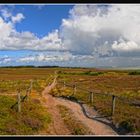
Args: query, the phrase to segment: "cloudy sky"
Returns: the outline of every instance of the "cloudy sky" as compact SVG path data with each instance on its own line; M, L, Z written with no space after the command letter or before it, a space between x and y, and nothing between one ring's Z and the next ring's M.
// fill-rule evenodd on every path
M75 5L39 5L36 4L32 5L0 5L0 66L15 65L48 65L88 67L98 67L102 66L107 67L127 67L127 66L131 67L140 66L140 5L138 4L127 5L123 4L117 5L118 4L110 5L100 5L102 4L97 5L93 4L89 5L84 4L84 5L79 4Z

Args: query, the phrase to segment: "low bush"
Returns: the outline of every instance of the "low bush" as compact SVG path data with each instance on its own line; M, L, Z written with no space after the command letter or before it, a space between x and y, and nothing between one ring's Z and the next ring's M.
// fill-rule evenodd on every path
M132 71L127 74L131 75L140 75L140 71Z

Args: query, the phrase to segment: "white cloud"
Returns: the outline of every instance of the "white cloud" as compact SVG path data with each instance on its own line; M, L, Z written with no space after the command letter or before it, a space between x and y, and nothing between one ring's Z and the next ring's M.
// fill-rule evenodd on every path
M24 62L28 63L33 62L59 62L68 61L74 58L74 57L71 53L67 52L62 52L64 53L60 52L56 52L54 53L52 52L51 54L43 53L34 54L27 56L26 56L19 58L20 59L16 61L20 62Z
M21 22L21 20L25 18L23 14L22 13L18 13L16 16L12 16L11 19L13 23Z
M12 17L12 13L10 12L6 9L1 9L1 13L4 19L6 20L11 17Z
M68 19L63 19L61 24L60 31L56 30L52 32L40 39L31 32L24 32L20 33L15 30L13 25L25 18L21 12L14 16L4 10L3 11L3 15L7 17L11 16L11 22L6 22L0 17L0 27L1 35L3 39L0 38L1 44L0 49L19 50L21 49L38 50L69 50L75 54L84 55L89 55L110 56L115 55L115 52L119 53L122 49L123 52L128 52L128 50L132 51L134 50L138 51L140 44L140 37L139 39L140 34L139 29L140 31L140 17L139 19L140 11L140 5L108 5L110 6L102 5L77 5L69 11L70 15ZM124 49L124 43L126 47L127 45L127 49ZM120 42L120 39L124 40L124 42ZM117 41L117 46L113 43Z
M11 12L4 8L0 9L0 10L2 17L0 17L0 45L0 50L37 50L63 50L61 38L60 39L58 30L55 30L42 38L38 38L34 33L27 31L21 32L17 32L15 28L15 24L19 23L17 22L22 22L20 21L26 17L21 13L17 13L16 16L13 16ZM8 17L8 21L7 19Z
M116 40L112 46L113 49L117 51L130 51L128 52L135 51L140 51L140 46L138 46L138 43L137 45L134 41L130 41L126 42L124 41L120 43L119 44Z
M12 31L11 24L7 23L5 23L3 19L0 17L0 39L4 39L5 37L9 36L11 31Z
M8 57L10 56L5 55L2 57L0 57L0 64L6 64L12 61L12 58Z
M83 63L86 65L121 65L130 64L135 61L138 64L140 64L139 58L140 54L140 5L113 5L76 5L70 10L68 19L63 19L59 30L55 30L41 38L38 38L34 33L27 31L21 32L17 32L14 25L24 19L24 15L21 13L19 13L15 16L11 15L10 12L2 11L2 17L0 17L0 50L22 50L45 51L54 51L55 54L48 55L44 53L41 53L34 55L20 57L18 62L26 62L24 63L39 62L37 63L45 62L43 63L50 62L67 63L69 62L76 65L77 64L82 65ZM12 19L7 22L7 18ZM127 57L130 57L128 62ZM137 57L137 59L133 58Z
M64 45L67 49L78 54L97 54L111 56L116 53L114 51L118 53L121 51L125 52L130 51L138 51L140 47L140 37L139 39L140 34L139 29L140 31L140 17L139 19L140 13L140 5L112 5L108 6L86 5L76 5L70 12L71 16L67 19L63 19L61 29L61 36L63 37ZM119 42L121 38L123 41L124 39L125 43L119 43L116 48L116 44L113 43L115 42Z
M0 33L1 31L0 38L0 50L26 50L24 49L31 50L64 50L64 48L62 44L61 38L59 36L58 30L56 30L52 32L40 39L34 34L32 32L26 31L22 32L18 32L16 31L12 22L8 22L8 23L3 20L4 19L0 17ZM20 21L16 19L13 21L15 25L15 22Z
M58 30L56 30L50 33L46 36L39 40L35 46L35 49L38 50L64 50L64 49L61 38L60 39Z

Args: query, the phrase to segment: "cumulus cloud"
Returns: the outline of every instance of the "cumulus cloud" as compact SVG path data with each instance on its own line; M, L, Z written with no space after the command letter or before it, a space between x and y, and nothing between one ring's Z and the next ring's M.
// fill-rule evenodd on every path
M67 19L63 19L61 29L61 35L63 39L64 43L64 46L69 50L76 53L77 54L94 54L102 56L114 56L121 51L125 52L132 51L140 51L140 37L139 39L140 34L139 29L140 31L140 17L139 19L140 13L140 6L138 5L101 5L103 6L95 5L76 5L70 12L70 17ZM124 40L122 41L120 43L120 40Z
M138 46L139 45L134 42L135 41L130 41L126 42L124 41L120 43L119 44L116 40L112 46L113 49L117 51L130 51L128 52L133 51L140 51L140 47Z
M55 30L43 37L39 38L29 31L20 33L15 30L13 25L25 18L23 14L19 13L15 16L5 10L1 10L2 14L5 18L11 17L11 22L5 22L0 16L0 25L2 33L3 39L0 39L0 41L3 47L0 46L0 49L18 50L18 49L41 50L66 50L72 52L73 54L86 55L112 56L115 55L121 51L126 52L135 50L138 51L140 50L140 37L139 39L140 33L139 31L140 27L140 17L139 19L140 11L140 6L138 5L80 5L76 5L69 11L69 18L62 20L62 24L59 30Z
M59 38L59 35L58 30L55 30L47 35L40 39L33 33L28 31L20 32L18 32L15 30L13 23L15 23L20 21L22 19L20 18L15 18L14 17L13 22L6 22L0 16L0 33L1 31L0 38L0 50L64 50L64 48L62 44L61 38Z
M12 25L9 23L5 23L3 19L0 17L0 44L2 44L2 40L3 40L9 36L12 31Z
M25 18L23 14L22 13L18 13L16 16L12 16L11 19L13 23L19 22L23 19Z
M57 30L52 31L52 32L45 36L41 38L38 38L34 33L27 31L21 32L17 32L15 28L15 26L17 23L22 21L25 17L22 13L18 13L14 16L11 12L4 8L0 10L2 16L0 16L0 33L1 31L0 38L0 50L37 50L35 51L42 50L64 50L63 44L60 37L59 36L59 31Z
M1 10L2 16L0 19L0 50L22 50L45 51L54 51L55 54L51 54L41 53L34 55L30 55L21 57L18 62L23 62L27 63L36 62L42 63L40 62L54 62L63 63L69 62L73 65L79 64L92 65L119 65L130 64L133 62L140 64L138 60L140 60L140 31L140 5L113 5L75 5L69 12L69 16L67 19L63 19L60 28L53 31L41 38L38 38L34 33L27 31L21 32L17 32L14 25L21 21L25 18L22 13L18 13L14 16L9 12L5 10ZM129 57L129 60L126 58Z

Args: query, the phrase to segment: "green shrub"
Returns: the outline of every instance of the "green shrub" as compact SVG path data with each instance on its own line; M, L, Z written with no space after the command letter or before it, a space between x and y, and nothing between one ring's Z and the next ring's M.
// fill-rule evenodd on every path
M127 74L131 75L140 75L140 71L132 71Z
M119 127L123 128L124 129L128 132L131 132L135 131L134 123L130 120L124 120L126 121L122 121L119 125Z

